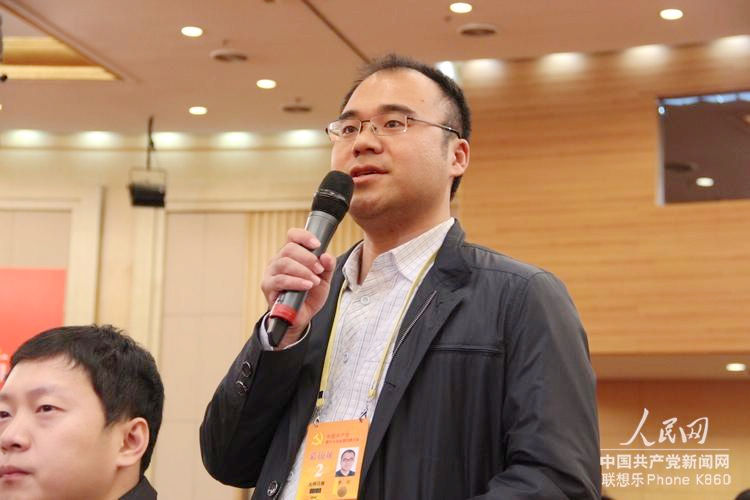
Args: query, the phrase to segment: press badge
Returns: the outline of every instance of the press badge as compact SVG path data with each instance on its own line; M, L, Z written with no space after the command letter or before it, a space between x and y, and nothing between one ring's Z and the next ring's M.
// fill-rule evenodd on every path
M297 495L296 500L357 500L361 472L369 424L366 419L357 419L336 422L314 423L308 426Z

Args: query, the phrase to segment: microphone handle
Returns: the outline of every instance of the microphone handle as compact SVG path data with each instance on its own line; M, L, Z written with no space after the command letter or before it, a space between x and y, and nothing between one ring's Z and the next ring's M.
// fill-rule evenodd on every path
M278 345L289 327L293 323L297 313L307 297L307 291L284 291L279 295L270 312L267 328L269 342L274 348ZM309 215L306 223L305 229L314 235L321 242L321 246L311 251L316 257L320 257L325 251L340 221L333 216L323 211L312 211Z

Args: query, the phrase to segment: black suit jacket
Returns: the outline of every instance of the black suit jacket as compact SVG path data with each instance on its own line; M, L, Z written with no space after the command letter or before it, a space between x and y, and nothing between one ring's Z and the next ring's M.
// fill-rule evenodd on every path
M456 221L446 237L433 266L418 289L404 319L371 424L360 474L360 499L530 499L598 498L600 481L598 431L594 375L589 362L587 340L573 304L563 284L551 274L464 241L464 234ZM306 432L320 382L323 360L339 291L343 281L341 268L348 254L340 257L327 303L311 322L310 332L295 348L277 352L264 352L255 332L240 352L210 401L199 433L203 460L210 475L227 484L256 488L253 499L276 498L284 484Z

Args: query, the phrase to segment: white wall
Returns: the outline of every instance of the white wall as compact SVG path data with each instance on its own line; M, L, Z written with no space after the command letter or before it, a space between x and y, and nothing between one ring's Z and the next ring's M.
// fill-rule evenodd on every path
M133 261L134 210L130 205L127 187L131 168L145 166L145 152L139 149L73 148L68 137L50 136L43 145L32 147L11 146L0 134L0 199L62 199L98 186L104 186L99 282L95 320L100 323L110 323L126 329L130 327ZM256 149L239 149L229 150L204 148L166 149L155 154L153 165L167 171L167 207L203 207L196 210L210 210L220 205L224 209L232 204L301 202L307 203L329 166L329 148L324 142L310 147L282 147L261 145Z

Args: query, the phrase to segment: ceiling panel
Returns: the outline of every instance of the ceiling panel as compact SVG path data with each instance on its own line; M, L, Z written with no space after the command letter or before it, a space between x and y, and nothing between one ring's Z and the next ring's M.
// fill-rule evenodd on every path
M64 133L86 130L107 130L130 134L143 132L148 115L156 114L156 129L200 133L243 130L263 133L302 128L320 128L337 114L340 101L362 60L301 0L176 0L119 2L111 0L68 0L62 3L45 0L0 0L2 11L20 13L27 26L7 16L5 34L48 32L121 77L115 82L94 82L9 80L0 86L0 130L25 128ZM750 32L750 2L743 0L680 0L686 17L672 24L658 18L658 3L651 0L563 0L552 2L545 0L474 0L474 11L465 15L450 14L447 3L428 0L357 2L338 0L307 0L341 33L369 58L394 50L429 62L483 58L522 58L563 51L598 52L654 43L680 44L701 42L723 36ZM474 40L456 34L458 26L473 21L497 25L498 35ZM211 60L208 53L224 45L247 53L248 62L227 64ZM280 108L297 100L314 108L308 115L289 115ZM183 25L199 25L205 30L203 38L189 39L178 34ZM261 77L278 80L278 87L270 92L257 89L253 83ZM194 105L207 106L208 114L198 117L188 115L187 108Z

